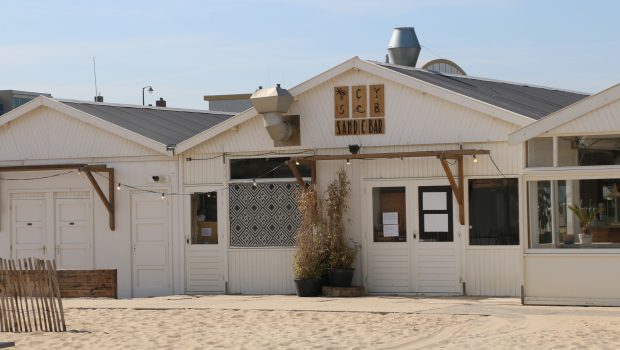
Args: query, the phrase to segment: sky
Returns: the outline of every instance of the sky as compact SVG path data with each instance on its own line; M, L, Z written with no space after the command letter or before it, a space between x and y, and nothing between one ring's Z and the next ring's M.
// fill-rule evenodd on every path
M155 91L145 96L148 104L163 96L170 107L201 109L209 108L203 95L253 92L259 85L270 86L280 83L286 88L294 86L354 56L371 60L383 60L393 27L414 26L423 49L418 64L440 57L453 60L472 76L527 83L593 93L620 82L620 27L618 23L620 1L437 0L261 0L195 1L187 0L117 0L95 1L63 0L2 0L0 26L0 88L51 93L56 98L92 100L95 94L92 57L96 58L97 88L108 103L142 104L142 88L151 85Z

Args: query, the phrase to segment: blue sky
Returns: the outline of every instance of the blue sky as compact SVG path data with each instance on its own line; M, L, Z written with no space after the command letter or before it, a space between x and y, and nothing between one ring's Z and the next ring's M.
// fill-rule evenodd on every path
M92 100L94 93L92 57L96 56L98 85L107 102L140 104L142 87L151 84L156 91L146 99L148 104L163 96L170 106L186 108L207 108L202 95L251 92L259 85L269 86L278 83L291 87L353 56L383 61L392 29L399 26L414 26L423 47L420 63L440 56L454 60L470 75L558 87L578 91L595 92L620 82L620 27L618 23L620 1L416 0L369 1L365 0L324 0L302 1L289 0L169 1L151 0L147 1L117 0L97 1L59 0L53 1L3 0L0 24L0 89L14 89L52 93L53 97Z

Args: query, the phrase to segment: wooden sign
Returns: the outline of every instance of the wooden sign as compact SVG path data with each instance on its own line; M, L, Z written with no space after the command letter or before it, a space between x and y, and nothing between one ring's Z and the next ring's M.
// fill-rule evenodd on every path
M367 117L367 87L364 85L352 86L352 114L354 118L363 118Z
M370 85L370 117L385 117L384 100L384 84L378 84L376 85Z
M334 96L335 136L358 135L368 135L385 134L385 93L383 84L367 85L344 86L334 87Z
M334 94L335 118L349 118L349 86L343 86L339 87L334 87Z

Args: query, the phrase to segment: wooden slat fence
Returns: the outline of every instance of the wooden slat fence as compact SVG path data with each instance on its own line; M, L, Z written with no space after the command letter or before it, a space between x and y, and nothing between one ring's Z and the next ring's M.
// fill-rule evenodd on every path
M63 308L55 262L54 261L27 258L14 260L0 259L0 332L31 332L35 331L52 332L65 332L66 328Z

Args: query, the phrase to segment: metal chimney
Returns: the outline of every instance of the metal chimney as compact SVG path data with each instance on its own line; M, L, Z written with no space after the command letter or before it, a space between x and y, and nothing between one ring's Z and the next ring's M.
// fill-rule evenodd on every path
M166 107L166 100L162 99L164 98L161 98L161 96L159 100L156 100L156 107Z
M391 39L388 46L389 59L390 63L407 66L415 67L421 50L421 47L413 27L400 27L394 29Z
M104 102L104 100L103 96L99 95L98 95L94 97L94 101L96 102L100 102L100 103Z

